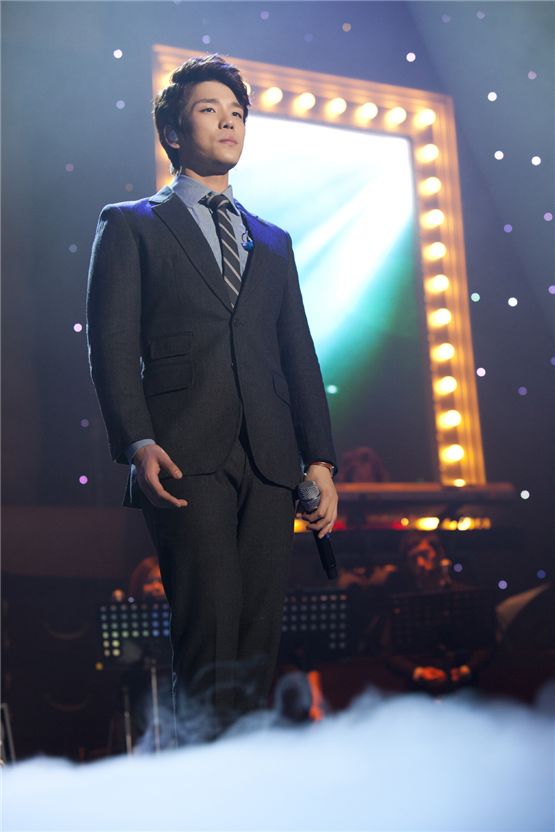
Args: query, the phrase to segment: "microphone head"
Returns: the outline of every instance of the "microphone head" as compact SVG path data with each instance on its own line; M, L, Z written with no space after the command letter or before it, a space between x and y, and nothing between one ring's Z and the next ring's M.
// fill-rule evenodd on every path
M297 497L299 501L300 507L303 512L310 513L314 511L318 508L320 500L320 491L318 486L314 481L306 480L297 485Z

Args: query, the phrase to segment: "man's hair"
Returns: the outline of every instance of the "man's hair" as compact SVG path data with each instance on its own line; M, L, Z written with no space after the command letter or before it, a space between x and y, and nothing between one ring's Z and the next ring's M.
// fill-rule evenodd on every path
M244 122L246 120L250 103L248 91L237 67L227 63L218 53L213 55L190 58L173 72L168 86L163 89L155 96L153 104L153 115L160 142L169 158L171 173L177 173L180 167L179 150L168 145L164 133L164 128L169 127L177 131L182 130L181 116L190 96L193 85L207 81L217 81L229 87L236 96L237 100L242 107Z

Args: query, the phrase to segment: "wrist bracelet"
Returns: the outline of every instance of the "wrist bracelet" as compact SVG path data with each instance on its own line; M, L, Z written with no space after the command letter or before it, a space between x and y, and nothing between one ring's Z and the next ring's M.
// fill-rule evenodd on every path
M309 468L313 465L319 465L324 467L328 469L333 479L334 472L336 467L330 463L322 461L315 461L306 466L305 475L306 476L308 468Z

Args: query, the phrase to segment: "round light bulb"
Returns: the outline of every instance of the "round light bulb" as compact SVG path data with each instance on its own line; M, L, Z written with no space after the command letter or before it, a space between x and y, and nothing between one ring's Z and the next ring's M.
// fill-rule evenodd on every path
M442 449L441 453L441 457L444 462L449 463L453 463L460 462L464 458L465 454L464 450L462 446L458 444L452 444Z
M386 122L389 126L394 127L399 125L403 123L407 118L407 111L401 106L391 108L386 115Z
M421 224L426 228L435 228L441 225L445 221L445 216L443 212L439 209L433 209L421 215Z
M446 291L449 287L449 279L446 275L442 274L437 274L430 278L426 282L426 287L428 291L434 294L439 294Z
M379 111L377 105L372 102L367 102L358 107L355 113L356 120L361 123L365 123L372 120L377 116Z
M451 394L458 388L458 384L455 378L451 376L445 376L435 381L434 387L438 395L442 396Z
M431 328L439 328L445 326L451 322L452 318L452 314L449 309L444 307L431 311L428 317L429 324Z
M429 177L419 183L419 191L422 196L429 196L437 194L441 190L442 186L441 180L437 177Z
M443 429L448 429L459 426L462 421L462 417L459 411L454 409L444 411L439 414L437 419L439 427Z
M278 87L273 87L269 88L262 93L261 100L263 105L269 107L274 106L280 102L283 98L283 91Z
M419 162L426 164L431 162L437 159L439 155L439 148L434 144L429 143L418 148L416 152L416 156Z
M316 99L314 95L310 92L306 92L299 95L295 98L294 105L294 109L298 112L302 113L306 112L314 107L316 103Z
M455 354L455 349L453 345L449 343L445 342L438 345L433 348L431 353L434 360L438 362L444 362L452 359Z
M346 111L347 107L347 102L342 97L337 97L327 102L325 109L327 115L332 118L338 116L342 114Z
M435 111L429 108L421 109L414 117L414 122L415 126L421 129L433 125L435 122L437 117Z
M437 241L426 246L424 250L424 254L427 260L431 261L435 261L443 258L447 251L445 244L439 241Z

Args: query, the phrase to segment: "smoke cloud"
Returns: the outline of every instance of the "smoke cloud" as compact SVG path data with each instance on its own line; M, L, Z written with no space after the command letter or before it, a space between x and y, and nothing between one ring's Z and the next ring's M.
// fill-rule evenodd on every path
M469 690L438 700L420 694L386 697L370 689L345 712L305 726L283 727L271 712L245 720L217 742L159 754L120 757L88 765L39 758L10 767L5 776L4 829L8 832L19 830L93 830L97 832L132 830L242 830L312 830L428 832L490 832L552 830L554 826L554 795L555 685L544 689L539 705L533 709L512 702L484 700Z

